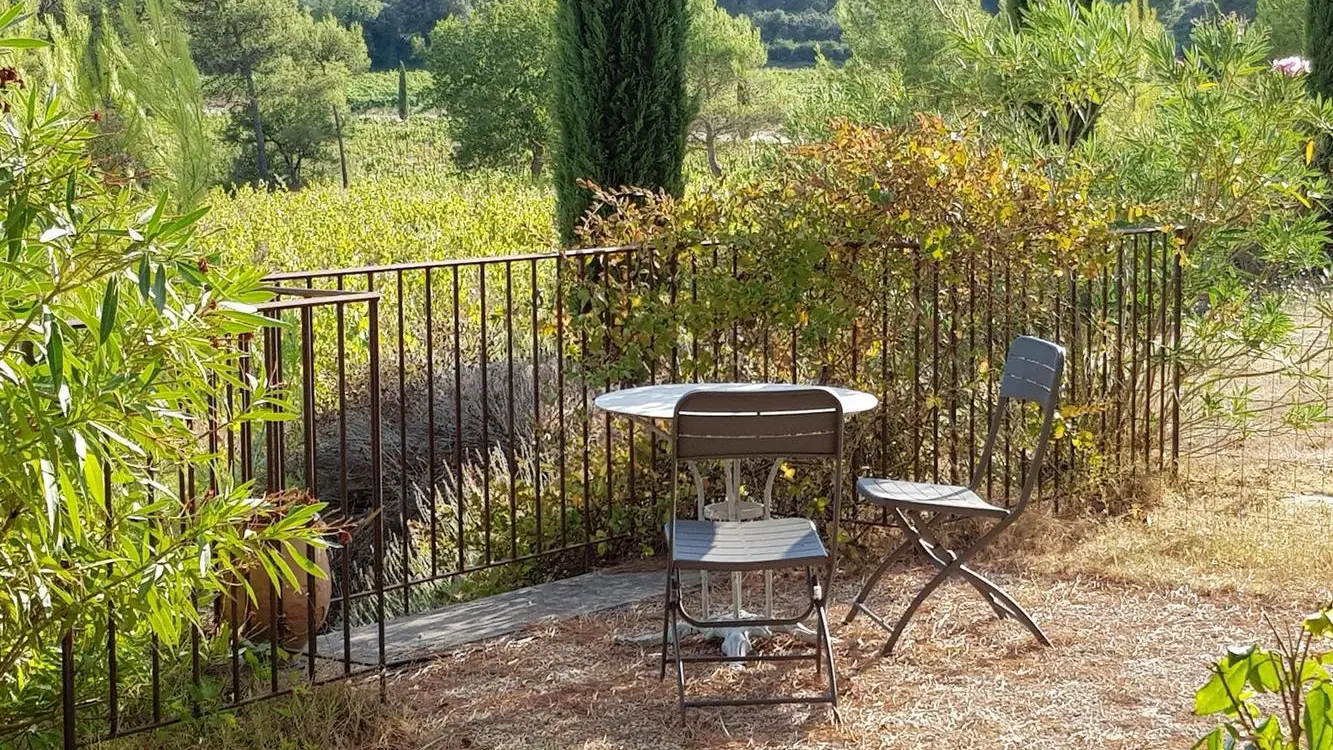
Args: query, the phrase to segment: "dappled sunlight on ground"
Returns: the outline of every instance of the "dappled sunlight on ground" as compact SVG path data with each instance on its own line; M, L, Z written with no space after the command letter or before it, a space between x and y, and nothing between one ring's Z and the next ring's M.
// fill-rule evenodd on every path
M388 676L387 705L376 711L375 682L326 687L293 702L263 705L216 737L236 735L217 746L236 750L271 746L258 737L277 736L314 747L439 750L545 748L631 749L646 748L1189 748L1212 724L1191 714L1194 690L1206 680L1210 663L1229 645L1267 640L1268 623L1286 626L1333 597L1329 509L1308 505L1246 508L1242 514L1198 510L1177 487L1125 518L1061 517L1037 506L977 563L1026 607L1055 644L1043 649L1016 623L999 621L968 585L948 583L921 609L893 657L878 657L886 635L862 616L849 626L839 625L860 582L891 540L881 531L857 531L834 590L833 621L842 698L840 726L823 707L750 707L692 710L681 726L674 679L657 679L660 603L534 627L513 636L479 643ZM822 686L809 663L732 668L724 665L694 665L689 669L691 694L730 696L817 692ZM892 621L931 572L915 561L890 571L870 604ZM789 575L778 580L779 610L794 603L800 578ZM305 718L331 713L356 717L349 728ZM746 602L759 601L760 578L748 576ZM782 636L760 643L765 651L797 645ZM164 733L144 750L178 746ZM724 580L715 581L715 601L728 601ZM694 640L686 650L717 649L717 644ZM647 559L627 568L646 570L661 564ZM970 531L965 525L942 533L958 538Z
M1047 630L1056 647L1043 650L1015 623L998 621L968 586L950 583L922 609L893 658L877 657L885 634L863 619L834 630L843 695L842 726L834 725L826 709L754 707L692 710L683 728L679 723L674 682L657 680L657 648L616 645L615 636L660 628L656 606L553 625L456 653L394 679L390 692L409 694L431 747L446 748L962 747L1189 747L1208 725L1190 714L1193 691L1206 677L1208 660L1229 644L1254 640L1264 634L1263 612L1283 623L1317 605L1317 593L1284 592L1280 600L1218 588L1204 594L1188 585L1164 586L1116 581L1083 574L1025 573L1010 556L990 567ZM693 691L733 694L819 689L809 666L732 668L707 665L690 670ZM896 602L879 597L879 608L892 616L925 578L923 568L903 568L886 578L883 592L897 592ZM855 591L851 582L838 587L834 618L839 621Z

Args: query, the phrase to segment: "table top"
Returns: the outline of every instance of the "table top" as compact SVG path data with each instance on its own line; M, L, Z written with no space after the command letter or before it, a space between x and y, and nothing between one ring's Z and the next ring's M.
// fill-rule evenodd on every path
M878 404L878 399L874 395L850 389L826 386L768 383L687 383L643 386L610 392L596 398L594 406L607 412L644 419L669 420L673 418L677 404L683 396L693 391L702 389L753 393L815 388L827 391L837 397L842 406L844 415L856 414L874 409Z

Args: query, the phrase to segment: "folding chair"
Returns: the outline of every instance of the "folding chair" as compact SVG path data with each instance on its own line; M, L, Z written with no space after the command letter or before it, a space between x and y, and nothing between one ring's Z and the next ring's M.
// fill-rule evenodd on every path
M664 528L670 556L664 614L660 679L666 676L668 645L673 644L681 718L691 707L788 704L830 704L836 716L838 693L825 600L836 557L825 547L813 521L805 518L770 518L746 521L677 520L677 475L682 465L710 460L781 459L822 458L835 462L830 529L835 545L841 501L843 414L838 398L821 389L795 389L781 391L740 393L717 390L696 390L681 398L673 418L671 515ZM681 599L681 571L732 573L805 568L810 604L795 617L752 619L713 619L707 610L696 616L687 611ZM827 691L817 695L743 698L687 698L685 690L685 664L698 662L801 661L813 661L818 675L827 659ZM813 614L818 618L818 629L813 654L753 654L745 656L683 655L680 640L680 620L701 628L744 628L796 626Z
M843 623L850 623L860 611L891 634L880 655L891 654L905 628L925 600L944 582L954 576L963 578L983 596L1001 619L1012 617L1024 625L1042 645L1049 646L1051 642L1023 608L1007 592L968 565L969 560L986 547L1025 511L1038 485L1041 466L1051 432L1066 355L1061 346L1028 336L1016 338L1008 353L996 407L983 452L968 486L939 485L886 479L862 478L856 483L859 496L891 512L890 518L907 539L879 565L863 586ZM1008 509L989 504L977 493L988 472L1005 409L1010 401L1035 402L1042 410L1042 425L1018 502ZM897 623L891 627L864 604L890 565L913 548L919 549L940 571L919 591ZM949 518L974 517L996 520L995 525L961 553L944 547L930 531L939 520Z

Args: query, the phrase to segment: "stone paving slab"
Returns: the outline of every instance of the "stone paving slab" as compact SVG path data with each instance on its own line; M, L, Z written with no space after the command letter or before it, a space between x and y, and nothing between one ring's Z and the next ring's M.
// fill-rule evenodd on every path
M543 621L565 619L602 611L624 608L648 599L664 596L664 571L628 573L595 572L555 582L542 584L389 621L385 626L386 664L395 664L428 658L470 643L511 634ZM350 631L351 658L354 663L372 666L378 662L377 626L370 624ZM337 629L318 638L317 653L341 660L343 653L343 632Z

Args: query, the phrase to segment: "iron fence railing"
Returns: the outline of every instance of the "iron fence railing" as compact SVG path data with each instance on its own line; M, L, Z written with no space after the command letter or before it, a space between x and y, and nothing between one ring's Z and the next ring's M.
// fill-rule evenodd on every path
M383 647L378 660L356 661L345 646L340 655L320 653L316 637L303 646L281 647L281 634L303 624L307 634L317 630L316 611L324 607L345 608L353 601L369 600L382 612L384 594L377 586L343 587L331 596L319 596L314 575L304 573L305 623L287 623L283 587L270 586L253 613L238 586L215 601L194 600L202 621L178 644L164 643L122 618L113 601L93 623L66 631L60 642L60 729L65 747L122 737L291 692L298 685L318 684L358 676L383 677ZM199 464L156 467L154 480L174 484L189 513L217 492L225 478L255 483L257 492L278 493L298 482L303 490L329 503L333 515L350 516L346 481L321 482L310 468L316 456L312 435L320 415L309 402L318 380L313 331L318 320L340 331L350 310L358 310L371 322L362 371L356 376L369 386L369 411L378 412L378 293L273 288L276 298L258 309L276 324L219 342L236 369L236 379L223 387L199 422L199 438L210 454ZM236 417L250 410L252 398L260 388L295 394L293 421L256 422ZM373 508L361 522L359 536L382 558L383 524ZM330 390L343 400L352 381L342 360L326 378ZM371 454L372 483L378 483L379 436L371 432L361 449ZM109 545L113 545L111 472L105 470ZM246 635L260 629L276 636L252 643ZM89 638L105 644L100 653L84 647ZM305 470L293 475L288 460L302 461ZM343 443L338 461L345 462L350 448ZM287 433L289 425L299 426L294 442ZM307 546L302 554L313 559L315 551ZM380 496L372 487L370 499Z
M246 643L234 607L205 621L225 628L196 628L183 648L166 655L157 643L118 643L112 611L104 665L77 665L106 677L92 695L78 694L73 631L66 635L62 703L66 746L126 734L285 693L300 685L364 676L382 681L387 662L384 623L396 616L531 582L561 578L656 543L667 485L666 456L649 434L592 410L593 398L604 389L632 384L609 365L633 354L616 335L635 319L635 299L650 294L666 308L700 302L700 283L719 273L744 278L754 262L733 247L710 245L691 248L637 246L274 274L276 298L262 312L283 324L234 340L244 380L289 392L290 420L265 423L261 430L212 418L201 436L223 460L219 468L271 495L297 487L327 504L350 533L332 556L328 623L308 615L309 645L286 652L276 639ZM1062 438L1046 467L1028 467L1022 459L1028 424L1016 416L1007 426L988 486L992 497L1008 499L1029 470L1047 472L1047 494L1058 503L1091 463L1133 473L1173 469L1179 456L1180 366L1172 354L1181 341L1182 273L1177 233L1156 228L1118 233L1099 266L1040 276L1019 272L991 256L972 256L962 273L941 274L943 261L910 241L849 248L876 294L847 329L812 341L803 325L760 313L724 319L719 325L669 331L670 346L654 340L640 356L639 382L748 380L838 383L877 394L882 406L850 425L851 464L858 472L965 482L995 396L1007 342L1024 333L1050 337L1069 349ZM117 667L128 658L151 664L127 695ZM181 495L200 499L211 478L181 471ZM229 392L218 413L248 404L244 388ZM849 502L848 520L876 524L875 513ZM602 289L603 308L575 305L589 289ZM269 605L270 633L281 633L279 593ZM307 577L307 613L316 610L314 577Z

